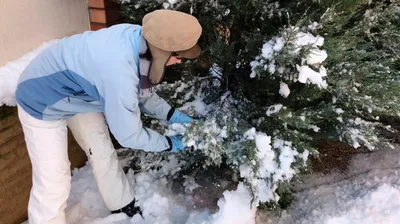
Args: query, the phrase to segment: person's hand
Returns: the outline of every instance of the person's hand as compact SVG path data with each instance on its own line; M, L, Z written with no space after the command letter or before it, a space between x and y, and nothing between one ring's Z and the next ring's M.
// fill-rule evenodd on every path
M179 135L175 136L166 136L167 139L170 145L170 151L174 152L178 152L184 149L185 148L183 142L183 136Z
M178 110L174 110L174 111L168 122L169 125L176 123L181 123L179 124L188 123L192 123L194 119L191 117L183 113Z
M194 148L199 146L200 142L199 140L193 140L193 142L189 142L188 148L187 146L186 148L183 142L183 136L181 135L177 135L175 136L166 136L167 139L170 145L170 149L165 151L177 152L181 151L185 149L194 149Z

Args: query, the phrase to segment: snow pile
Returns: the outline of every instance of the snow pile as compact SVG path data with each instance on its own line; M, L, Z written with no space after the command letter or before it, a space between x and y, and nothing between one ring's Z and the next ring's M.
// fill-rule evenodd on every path
M178 0L168 0L164 2L163 5L164 9L168 9L172 7L178 2L180 1Z
M34 50L30 52L16 60L8 63L2 67L0 67L0 106L4 105L11 106L16 106L15 93L19 77L23 71L34 58L40 53L47 48L53 44L57 42L57 40L51 40L53 41L46 42Z
M217 64L215 62L209 70L209 74L214 77L221 79L222 77L223 72L222 68Z
M315 64L319 64L325 61L327 57L328 56L326 51L325 50L313 49L309 53L306 58L307 64L311 65ZM319 46L318 44L317 46Z
M326 75L326 72L324 68L321 68L319 72L317 72L312 69L308 66L306 65L300 66L296 65L297 70L299 73L298 81L302 83L306 83L309 82L312 84L314 84L322 88L326 88L327 86L327 82L323 79Z
M281 82L280 85L279 94L286 98L289 96L290 92L290 90L287 84L283 82Z
M295 203L279 217L269 213L265 213L260 223L276 223L280 224L297 223L352 224L374 224L378 223L393 224L400 223L400 164L398 161L400 154L399 146L395 150L389 149L383 149L370 153L357 155L353 161L346 174L340 174L318 175L314 174L304 177L302 182L294 185L294 189L298 192L295 196Z
M364 224L369 223L400 223L400 188L391 186L386 184L383 184L376 189L369 192L365 195L359 198L357 198L353 201L345 204L345 207L349 207L350 210L346 211L341 214L328 218L326 222L327 224L342 223L360 223Z
M306 151L302 154L299 154L295 148L293 148L291 142L281 140L276 138L272 140L271 137L262 132L258 132L253 128L244 133L245 139L254 140L257 148L256 153L257 160L251 160L251 164L242 164L239 168L241 177L246 179L246 182L250 183L254 191L254 202L253 206L256 206L260 203L279 200L279 196L274 192L278 187L278 183L291 180L290 179L298 172L292 168L292 164L296 161L296 157L299 156L306 162L308 155L308 151ZM259 168L255 171L254 166ZM276 151L280 152L278 155Z
M321 88L327 88L327 83L325 79L327 75L326 69L321 65L328 57L326 50L319 49L324 45L324 38L320 36L315 36L308 32L302 32L299 27L292 27L287 29L286 29L278 36L274 37L263 45L261 55L251 62L252 71L249 77L254 78L258 75L262 75L266 71L275 78L279 78L291 82L296 81L307 84L308 83L316 85ZM282 82L279 93L284 97L286 97L291 93L287 83ZM300 58L301 64L290 64ZM311 30L317 26L317 23L313 23L309 28ZM297 76L292 75L297 71Z
M203 102L201 98L197 97L196 98L194 101L188 102L187 102L181 107L178 109L185 111L191 111L189 110L196 111L197 116L198 115L205 116L209 112L210 108Z
M169 181L154 171L142 172L134 176L131 171L127 175L129 180L135 191L135 196L143 213L143 219L139 214L131 218L123 214L111 214L102 200L94 179L91 166L88 165L82 168L74 170L72 180L72 189L67 203L68 205L66 210L67 222L71 224L101 224L122 223L149 224L155 223L166 224L180 223L195 224L215 224L234 223L253 224L255 220L256 207L250 208L251 194L248 188L241 182L236 191L224 191L224 197L218 201L219 211L212 215L208 209L196 209L193 204L193 199L190 195L178 194L173 194Z
M185 198L181 198L173 195L170 189L166 187L168 183L167 178L160 178L150 172L151 173L139 173L135 179L136 184L135 188L136 198L138 200L138 204L142 209L144 220L138 215L132 218L139 223L185 223L185 222L192 211L188 211L185 205Z
M254 224L255 222L256 207L254 206L250 209L250 202L252 198L250 191L245 187L243 183L240 183L236 191L228 191L224 192L224 198L218 200L219 212L213 215L212 223L217 224L230 224L234 223L247 224Z
M191 216L195 216L198 218L199 214L203 214L206 219L209 216L207 211L198 212L187 210L191 208L190 201L186 201L178 195L173 195L170 188L167 187L168 181L164 178L160 177L156 174L151 172L145 173L140 173L134 176L131 171L127 174L128 178L135 191L135 196L138 201L138 204L142 209L144 221L139 214L131 218L123 214L117 214L111 215L109 210L105 206L98 191L92 172L92 166L88 165L80 169L74 171L72 181L73 182L70 196L68 200L67 215L67 222L72 224L77 223L87 224L104 223L184 223Z
M283 107L283 105L281 104L277 104L272 106L271 106L267 108L266 114L267 116L271 116L271 115L279 112Z

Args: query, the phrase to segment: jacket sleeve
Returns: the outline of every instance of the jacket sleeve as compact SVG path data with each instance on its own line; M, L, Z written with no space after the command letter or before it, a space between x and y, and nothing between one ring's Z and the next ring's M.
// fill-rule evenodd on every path
M170 114L171 107L164 99L160 97L154 92L150 92L149 89L144 89L143 88L141 97L139 99L139 106L141 111L146 114L157 119L167 121L168 115L169 112Z
M115 137L122 146L137 149L142 149L146 151L161 151L171 148L166 137L150 129L143 127L140 117L140 113L138 95L139 88L138 85L139 79L135 73L134 67L127 62L118 62L111 65L108 62L106 67L101 71L103 79L100 89L98 88L100 94L103 98L103 108L106 119L111 131Z

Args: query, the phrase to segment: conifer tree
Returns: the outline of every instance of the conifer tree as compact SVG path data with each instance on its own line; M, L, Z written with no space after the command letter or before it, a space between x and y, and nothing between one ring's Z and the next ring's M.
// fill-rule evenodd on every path
M180 107L193 115L199 115L199 111L204 111L205 120L186 127L179 126L165 127L156 122L151 123L153 128L175 134L184 134L187 146L194 146L195 152L177 154L182 165L192 170L223 164L230 166L253 191L255 203L277 201L282 194L289 191L288 182L300 171L307 167L307 159L310 154L319 155L314 144L323 139L343 141L355 147L376 148L377 143L390 143L380 135L379 129L383 128L394 131L383 123L380 116L400 116L400 41L400 3L388 0L369 1L365 0L273 1L255 0L124 0L121 9L128 23L140 24L145 13L158 9L178 10L192 14L198 18L204 30L200 43L203 49L201 57L193 61L189 61L167 70L166 83L158 87L158 91L174 106ZM194 142L202 142L197 147Z

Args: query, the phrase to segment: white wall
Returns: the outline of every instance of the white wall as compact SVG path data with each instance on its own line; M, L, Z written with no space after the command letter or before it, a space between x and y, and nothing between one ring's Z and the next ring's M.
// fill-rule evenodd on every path
M56 39L85 31L89 29L89 21L87 0L0 0L0 66L4 65L6 62L14 60L40 45L42 43L52 39Z

